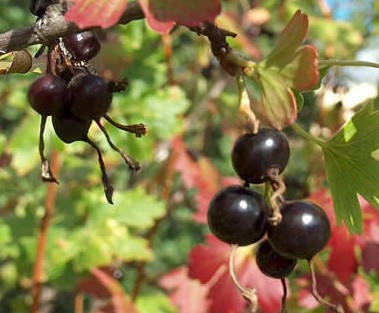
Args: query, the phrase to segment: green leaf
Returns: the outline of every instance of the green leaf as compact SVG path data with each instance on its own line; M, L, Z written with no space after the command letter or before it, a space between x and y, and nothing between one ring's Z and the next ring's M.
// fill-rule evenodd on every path
M319 81L319 74L317 66L318 56L317 51L312 45L300 46L305 37L308 29L308 19L307 15L297 11L291 20L279 36L278 40L271 53L262 61L258 63L251 77L257 82L261 89L261 102L260 107L256 109L262 114L269 124L275 128L280 129L286 125L290 125L296 120L298 108L302 106L296 102L300 99L297 92L312 90Z
M161 201L155 197L147 194L143 189L138 187L131 190L120 192L115 192L114 197L114 204L111 208L105 202L103 195L99 193L93 193L91 190L87 195L89 203L88 204L91 208L91 213L89 217L89 222L95 224L102 223L103 220L111 219L130 227L141 229L146 229L152 227L155 220L159 218L165 214L165 202Z
M79 271L88 270L95 267L103 266L111 264L113 258L109 244L104 235L101 231L94 229L87 228L83 228L77 231L71 239L74 241L74 244L77 248L77 252L73 261L74 263L74 268Z
M19 175L24 175L28 173L37 166L39 162L38 143L38 139L40 119L39 115L34 114L25 119L22 123L16 130L13 135L11 139L9 147L9 151L12 155L12 167L16 170Z
M136 305L140 313L174 313L178 311L173 305L170 300L165 294L158 291L154 290L154 292L147 294L143 294L138 297Z
M335 212L338 221L345 223L351 233L362 233L362 215L358 199L358 194L362 196L375 207L379 208L379 161L373 157L379 148L379 111L373 111L373 104L368 104L360 111L329 141L321 144L324 152L327 175L333 197Z

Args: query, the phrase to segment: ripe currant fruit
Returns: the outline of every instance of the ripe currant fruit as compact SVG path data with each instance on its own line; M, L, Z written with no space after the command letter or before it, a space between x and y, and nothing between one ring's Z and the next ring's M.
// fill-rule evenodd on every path
M63 79L58 76L55 76L51 74L46 74L36 79L30 86L28 92L28 99L30 104L33 109L41 115L46 116L52 115L63 105L67 83Z
M70 115L62 116L57 116L53 115L52 118L53 127L57 135L63 142L67 143L71 143L77 141L86 141L88 137L87 138L87 134L91 124L91 121L80 120L74 116Z
M304 201L291 201L284 204L281 209L282 217L282 221L277 225L268 227L268 238L273 248L284 257L296 259L306 259L310 260L316 253L323 249L330 237L331 231L329 221L324 211L318 206L310 202Z
M112 101L112 92L110 91L108 82L103 78L101 76L89 74L78 74L72 78L68 85L69 95L69 100L72 112L77 118L85 120L97 120L108 111Z
M70 53L75 61L87 61L93 58L99 53L101 46L100 42L96 35L91 31L84 31L79 33L78 33L67 36L63 38L63 42L65 47Z
M237 174L246 182L258 184L263 182L268 179L268 171L271 169L278 169L279 173L282 172L287 164L289 157L289 145L287 140L283 133L274 129L264 128L260 128L257 134L245 134L239 137L235 143L232 152L232 165Z
M269 208L264 198L258 193L250 189L240 186L235 185L221 189L213 198L209 206L207 217L210 229L214 235L224 242L231 244L237 244L241 246L248 245L256 242L262 238L266 230Z
M286 258L277 253L272 247L269 241L267 239L260 243L256 255L256 261L259 268L264 274L270 277L277 278L283 278L289 275L294 269L297 263L297 259L292 259Z

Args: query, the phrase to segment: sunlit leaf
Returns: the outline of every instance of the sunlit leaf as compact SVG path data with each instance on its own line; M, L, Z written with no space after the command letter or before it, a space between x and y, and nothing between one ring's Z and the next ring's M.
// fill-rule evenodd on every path
M257 64L252 77L258 84L260 88L261 100L260 107L256 108L269 124L275 128L280 129L287 125L291 125L297 119L297 110L302 106L297 104L298 96L297 92L307 91L315 88L319 80L319 74L317 66L318 56L317 51L314 47L309 45L301 46L302 42L307 34L308 26L308 19L307 15L298 10L279 36L276 44L270 54L262 61ZM250 97L254 97L254 90L249 90Z
M369 104L355 115L333 138L322 145L325 157L325 162L328 180L333 197L335 211L337 219L340 224L343 220L351 233L362 233L362 214L358 199L358 194L362 195L365 199L375 207L379 208L379 162L372 156L373 152L379 149L379 111L373 111L373 105Z
M157 290L153 290L155 291L148 294L142 294L137 298L136 305L140 313L150 313L154 312L165 313L176 313L178 312L176 308L170 300L167 294Z
M12 136L8 147L9 151L12 155L12 161L11 166L16 170L19 175L25 175L37 166L40 161L40 158L38 152L38 138L40 118L37 114L33 114L33 115L23 121L15 131ZM24 134L28 134L27 136Z

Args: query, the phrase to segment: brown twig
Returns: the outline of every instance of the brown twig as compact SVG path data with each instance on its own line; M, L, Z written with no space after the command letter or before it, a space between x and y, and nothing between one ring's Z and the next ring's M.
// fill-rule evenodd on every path
M40 44L46 44L59 38L73 33L78 32L79 28L75 24L67 22L59 10L55 9L52 9L47 11L45 16L38 22L23 28L11 30L0 34L0 51L7 52L21 50L29 46ZM143 12L137 1L133 2L129 2L125 11L117 24L127 24L132 21L145 18Z
M83 293L78 291L75 296L74 305L74 312L77 313L84 313L84 297Z
M162 35L162 42L164 55L166 64L167 74L166 73L168 84L171 85L175 85L175 82L173 70L173 61L172 59L173 55L172 38L170 34L166 34L168 35Z
M55 204L57 191L57 184L53 183L49 183L47 187L47 191L45 201L45 213L42 219L40 224L37 242L37 249L36 258L34 264L33 275L32 298L32 302L31 313L38 313L39 309L41 296L43 275L43 266L46 248L47 239L47 235L50 224L54 211ZM57 151L53 151L51 158L51 168L54 173L58 174L60 166L59 155Z

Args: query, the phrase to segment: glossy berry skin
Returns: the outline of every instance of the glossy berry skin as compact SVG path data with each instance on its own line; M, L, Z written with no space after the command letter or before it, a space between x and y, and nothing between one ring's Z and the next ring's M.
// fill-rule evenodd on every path
M33 109L41 115L45 116L49 116L54 114L63 104L66 90L67 83L63 79L58 76L55 76L51 74L46 74L36 79L30 86L28 92L28 99L30 104Z
M245 181L249 183L259 184L262 183L268 179L267 173L268 169L277 168L280 174L283 171L287 164L289 157L289 145L285 136L282 132L268 128L260 128L257 134L245 134L239 137L235 143L231 154L233 167L237 174Z
M75 61L87 61L93 58L99 53L101 46L100 42L96 35L91 31L84 31L79 33L78 33L67 36L63 38L63 42L65 47L70 53Z
M210 203L207 215L208 224L213 234L222 241L231 244L237 244L241 246L253 244L262 238L266 230L269 208L264 198L258 193L250 189L237 185L233 185L222 189L214 196Z
M259 269L267 276L275 278L283 278L288 276L294 269L297 263L297 259L292 259L286 258L277 253L272 247L268 240L263 240L259 245L256 255L256 261Z
M69 99L72 113L79 119L88 120L97 120L108 111L112 100L112 94L109 88L108 82L100 76L94 75L89 75L78 74L69 82Z
M281 209L282 217L282 221L276 226L270 226L268 229L268 238L273 248L281 255L288 258L296 258L309 260L317 253L325 247L330 237L331 230L329 221L324 211L318 206L310 202L304 201L292 201L284 204Z
M86 140L87 138L87 134L91 124L91 121L80 120L73 116L58 116L52 115L52 121L53 127L57 135L63 142L68 143L73 143L71 142Z

